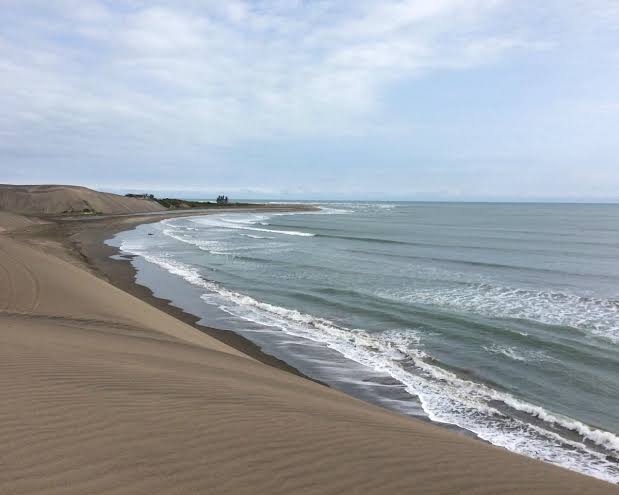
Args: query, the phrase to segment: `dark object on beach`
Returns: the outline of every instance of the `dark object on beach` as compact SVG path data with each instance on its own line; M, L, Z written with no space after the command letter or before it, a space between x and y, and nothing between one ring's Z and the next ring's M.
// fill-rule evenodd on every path
M221 195L219 196L218 196L216 201L218 205L224 204L228 204L229 200L227 196Z

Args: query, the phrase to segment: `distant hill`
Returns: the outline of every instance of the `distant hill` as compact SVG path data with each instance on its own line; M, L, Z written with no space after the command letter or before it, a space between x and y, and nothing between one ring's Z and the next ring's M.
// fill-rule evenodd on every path
M0 211L5 211L27 215L95 214L112 214L135 213L162 211L167 210L164 206L151 199L124 197L120 195L96 191L85 187L64 185L0 185Z

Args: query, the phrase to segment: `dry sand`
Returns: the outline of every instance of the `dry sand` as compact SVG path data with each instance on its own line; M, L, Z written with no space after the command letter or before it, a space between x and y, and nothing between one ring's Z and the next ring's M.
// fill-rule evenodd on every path
M44 236L35 229L26 234L0 232L0 494L132 494L136 493L325 494L408 493L431 494L590 494L619 493L616 486L517 455L436 426L381 409L272 366L268 366L97 277L71 247L76 240L67 240L65 230L34 226L49 232Z
M47 222L35 218L31 218L27 217L17 214L6 211L0 211L0 232L4 231L8 231L19 230L36 225L44 224Z
M167 209L153 200L131 198L115 194L96 191L85 187L61 185L0 185L0 210L8 211L28 215L57 215L67 212L81 212L85 210L106 214L121 214L160 211Z

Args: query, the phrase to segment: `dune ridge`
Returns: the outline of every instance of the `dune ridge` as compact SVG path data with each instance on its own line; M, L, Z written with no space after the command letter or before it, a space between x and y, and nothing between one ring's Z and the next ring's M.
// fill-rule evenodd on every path
M107 283L74 263L28 243L5 232L0 235L0 494L19 494L145 493L315 494L410 493L429 494L596 494L619 493L614 485L510 453L475 440L374 406L297 376L263 364Z
M100 192L81 186L59 185L0 185L0 210L26 215L59 215L65 213L81 213L85 212L107 214L122 214L165 211L165 207L150 199L132 198L110 193Z

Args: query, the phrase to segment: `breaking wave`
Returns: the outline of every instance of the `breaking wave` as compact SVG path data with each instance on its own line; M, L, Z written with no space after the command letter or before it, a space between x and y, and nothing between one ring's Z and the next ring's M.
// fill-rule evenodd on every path
M254 215L249 218L243 219L230 218L228 215L214 215L210 216L194 217L188 220L203 227L240 230L260 232L293 236L312 237L316 234L306 232L287 230L279 230L263 228L254 226L254 224L266 218L265 216Z
M619 301L580 296L559 292L549 292L493 286L481 283L449 288L420 288L397 291L380 291L375 295L412 304L421 304L437 306L493 317L531 320L545 324L571 327L600 338L606 339L614 343L619 343Z
M146 260L204 290L203 300L234 316L282 331L287 334L319 343L338 352L347 358L375 370L387 373L404 385L411 395L418 397L426 414L433 421L456 425L495 445L523 454L612 482L619 482L619 466L615 460L619 455L619 438L612 433L593 428L579 421L557 414L486 385L466 379L443 367L433 358L424 352L422 335L413 329L386 331L378 333L343 327L329 320L261 301L204 279L196 269L162 254L154 254L124 243L121 249L125 252L142 256ZM519 354L513 354L513 359L519 359Z

